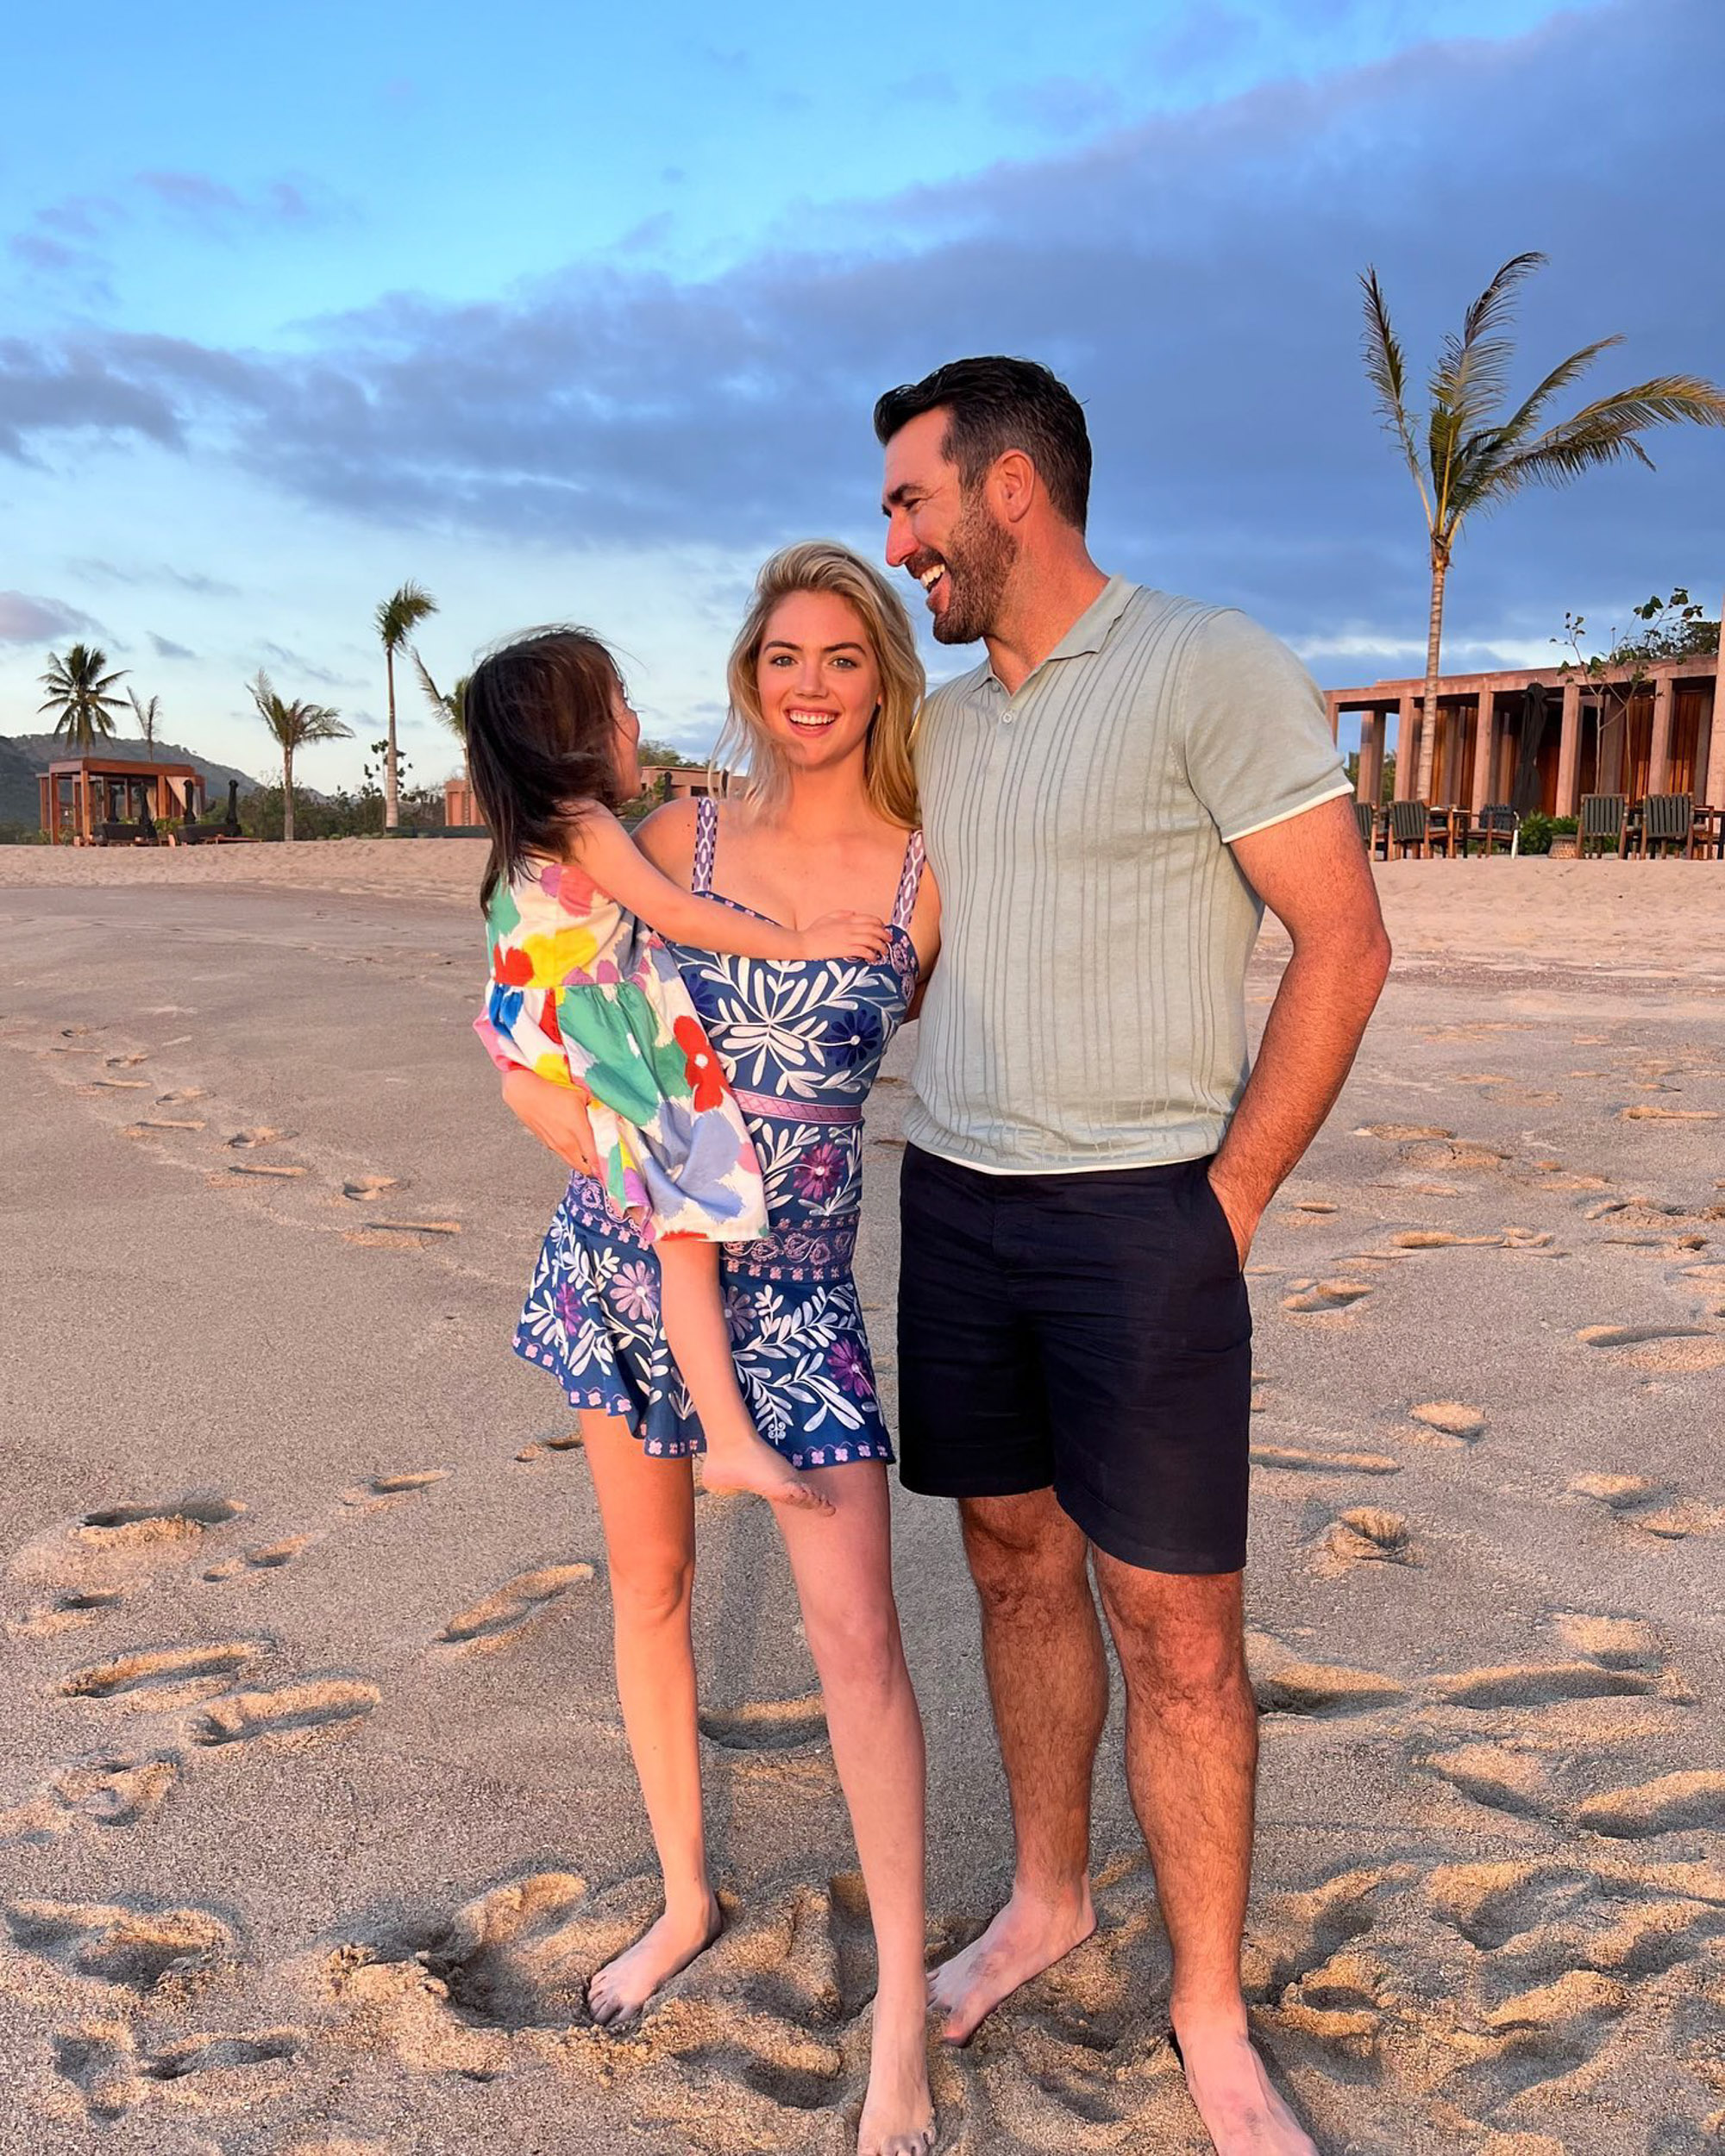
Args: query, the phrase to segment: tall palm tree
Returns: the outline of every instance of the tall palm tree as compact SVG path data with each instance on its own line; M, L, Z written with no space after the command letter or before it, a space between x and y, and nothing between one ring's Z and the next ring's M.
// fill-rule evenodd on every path
M1518 285L1547 259L1530 251L1507 261L1465 315L1461 334L1447 337L1428 378L1424 455L1416 446L1417 418L1407 407L1405 361L1373 266L1361 273L1364 301L1364 360L1386 429L1398 444L1419 492L1428 532L1431 580L1424 704L1414 797L1429 799L1433 778L1445 587L1456 540L1468 515L1495 506L1531 484L1561 485L1595 467L1631 457L1653 468L1639 436L1663 423L1725 424L1725 393L1698 376L1680 373L1658 377L1590 403L1565 419L1548 421L1546 408L1607 349L1622 342L1616 335L1587 345L1559 362L1513 412L1502 412L1514 346L1507 335Z
M129 688L127 693L140 730L148 749L153 751L160 714L160 697L154 695L146 702L139 697L135 688Z
M112 692L127 670L107 671L107 655L101 648L72 642L64 656L50 652L48 669L40 679L49 693L38 711L58 713L53 732L66 736L80 756L89 754L97 737L109 738L114 732L113 713L122 707L122 699Z
M283 843L292 843L294 835L293 762L296 751L311 743L351 736L352 730L333 709L300 700L286 703L275 691L266 672L261 669L248 687L260 714L281 750L283 767Z
M465 700L471 674L459 676L448 693L440 691L416 650L410 653L423 692L437 716L462 744L464 776L467 776Z
M375 625L386 654L388 705L386 745L384 761L385 829L393 830L398 824L398 763L393 663L396 652L402 648L418 623L437 610L435 599L419 586L409 580L376 609Z

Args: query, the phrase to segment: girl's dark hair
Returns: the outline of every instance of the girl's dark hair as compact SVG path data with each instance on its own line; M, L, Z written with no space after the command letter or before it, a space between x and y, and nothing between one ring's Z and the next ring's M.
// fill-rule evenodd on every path
M477 666L465 693L466 741L471 779L480 812L492 833L491 850L480 893L483 909L498 887L513 881L530 856L561 858L571 823L592 803L615 812L623 805L616 769L613 696L621 685L620 669L605 643L580 628L551 627L530 632L490 652Z

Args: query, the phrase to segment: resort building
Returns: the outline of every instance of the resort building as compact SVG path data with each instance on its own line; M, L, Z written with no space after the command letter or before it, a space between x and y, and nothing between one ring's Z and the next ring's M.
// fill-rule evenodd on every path
M1719 657L1686 656L1595 677L1555 667L1443 678L1440 680L1429 804L1477 814L1489 804L1512 804L1518 811L1575 817L1584 794L1622 794L1634 805L1650 795L1692 793L1697 805L1725 810L1725 680ZM1420 678L1326 693L1333 734L1344 713L1358 713L1361 740L1357 798L1375 804L1380 801L1386 752L1395 751L1395 797L1413 799L1419 765L1425 684Z
M185 762L160 762L94 754L52 761L47 772L37 774L41 828L52 843L91 844L102 840L104 827L135 827L142 807L158 824L196 819L204 805L205 780L196 767Z

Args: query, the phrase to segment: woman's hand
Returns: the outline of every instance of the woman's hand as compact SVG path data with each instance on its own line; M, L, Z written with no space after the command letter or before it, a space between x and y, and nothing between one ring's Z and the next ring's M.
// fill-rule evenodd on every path
M551 1082L520 1067L507 1071L501 1080L505 1103L530 1131L578 1172L591 1176L599 1172L592 1127L586 1111L589 1094L583 1088Z
M881 960L888 955L889 933L886 924L875 916L849 911L837 911L823 915L805 929L795 932L800 959L831 958Z

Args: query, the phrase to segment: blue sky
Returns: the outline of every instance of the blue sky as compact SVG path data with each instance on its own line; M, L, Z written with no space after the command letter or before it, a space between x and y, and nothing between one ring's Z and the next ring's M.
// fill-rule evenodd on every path
M373 606L409 575L440 599L421 647L441 678L498 634L546 617L586 619L624 648L649 726L696 749L712 737L725 650L754 565L774 543L818 531L878 545L873 394L962 350L1023 350L1050 360L1086 400L1098 452L1094 541L1105 566L1255 611L1333 685L1409 668L1423 627L1423 542L1411 487L1377 433L1358 365L1357 270L1377 261L1413 354L1422 359L1502 258L1530 246L1552 256L1523 308L1529 368L1609 329L1628 336L1590 379L1600 390L1677 367L1725 378L1725 302L1711 269L1725 217L1714 89L1725 74L1725 15L1714 0L1600 0L1558 10L1525 0L1249 0L1058 11L1023 0L899 18L763 6L724 33L709 9L378 9L135 10L100 1L8 32L14 81L78 84L78 128L58 95L13 99L0 154L0 732L31 730L46 653L78 634L100 640L185 742L253 769L268 759L242 685L260 663L283 690L334 703L367 739L382 719ZM1604 626L1655 586L1687 582L1714 603L1724 573L1725 437L1672 436L1652 445L1659 466L1524 503L1465 541L1452 589L1451 662L1540 661L1568 606ZM407 693L404 742L421 775L442 776L450 749ZM313 785L356 778L357 743L307 759Z

